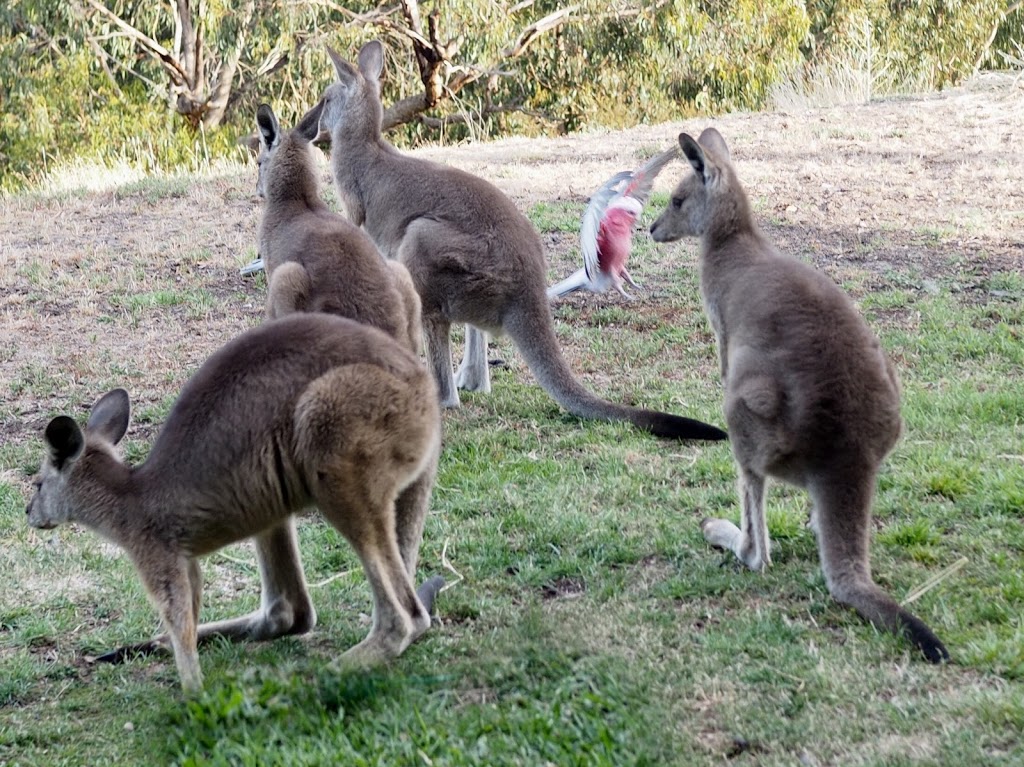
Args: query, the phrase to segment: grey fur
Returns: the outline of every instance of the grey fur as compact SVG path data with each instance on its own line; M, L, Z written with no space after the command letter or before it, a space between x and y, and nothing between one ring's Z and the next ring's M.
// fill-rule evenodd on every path
M903 609L872 581L869 559L872 500L880 465L899 437L901 426L898 376L880 344L847 295L827 277L806 264L780 253L759 230L730 160L725 140L711 127L696 140L683 132L679 143L694 172L679 182L665 211L650 227L654 240L665 243L686 236L700 237L700 287L704 306L717 339L725 397L724 410L737 466L742 504L741 528L721 519L704 519L701 528L710 544L733 551L750 569L760 570L770 564L770 546L764 511L765 482L769 475L807 489L813 502L811 523L817 537L822 568L831 594L880 628L906 635L931 662L949 659L946 648L920 619Z
M266 201L259 231L259 252L268 275L267 317L272 319L295 311L324 312L346 317L381 329L418 354L422 347L420 301L408 272L401 263L385 260L367 235L344 217L330 210L320 197L311 146L318 124L322 103L313 109L294 130L283 133L271 107L265 104L256 110L260 141L257 190Z
M626 421L658 435L678 438L723 439L723 431L692 419L610 403L591 394L574 377L560 350L546 294L546 260L537 231L506 196L489 182L459 170L401 154L382 138L379 79L383 64L383 48L376 40L360 49L357 69L328 48L339 79L323 95L319 137L330 136L334 177L342 203L353 222L364 227L383 254L406 265L421 299L428 363L436 378L443 406L459 406L458 388L487 392L490 388L485 333L508 333L542 386L561 406L578 417ZM466 353L457 374L453 375L449 336L451 323L467 323Z
M183 389L143 465L125 465L116 447L129 425L129 395L117 388L97 401L84 431L68 416L57 416L46 429L47 455L26 513L29 525L45 529L70 521L81 523L123 548L133 561L168 635L110 653L108 661L171 644L183 687L191 692L203 684L196 643L210 636L260 640L310 631L316 622L299 556L292 515L314 505L351 543L361 559L374 596L372 629L364 640L341 657L346 664L371 664L394 658L431 625L430 608L440 582L431 578L417 594L413 585L421 537L440 451L440 415L434 383L419 358L377 329L326 314L296 314L246 331L212 355ZM243 617L198 626L202 584L198 558L237 540L254 537L262 584L261 608Z

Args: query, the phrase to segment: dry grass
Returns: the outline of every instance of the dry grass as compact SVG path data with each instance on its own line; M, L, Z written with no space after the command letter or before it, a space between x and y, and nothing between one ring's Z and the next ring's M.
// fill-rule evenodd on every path
M227 164L197 183L182 177L152 178L102 191L67 191L0 201L0 280L3 284L0 377L12 387L3 405L5 439L19 445L36 438L49 413L90 403L107 383L126 383L143 406L159 403L217 346L259 318L263 290L236 270L252 253L259 214L252 167ZM923 279L953 268L985 272L1020 268L1024 189L1021 183L1024 82L991 76L946 93L841 107L727 116L713 121L725 134L759 214L783 247L815 261L841 279L863 280L863 290L888 269L910 265ZM508 139L485 144L422 150L419 155L455 165L493 180L525 210L538 202L581 201L612 173L673 142L680 129L697 133L709 120L540 140ZM574 237L548 238L554 274L563 274L576 260ZM163 292L179 294L167 311L131 310L129 297ZM648 265L645 271L671 275L671 262L690 253L686 245L663 252L664 265ZM17 382L52 378L48 397ZM655 189L666 191L684 168L668 168Z
M589 694L595 708L571 722L584 722L573 744L593 744L595 727L610 716L625 721L619 754L676 753L677 763L720 763L734 757L739 764L1001 763L1019 756L1019 548L1012 542L1013 488L999 486L1000 463L1017 468L1020 451L1007 443L982 467L973 451L980 440L973 431L962 442L956 393L930 412L923 391L945 376L941 354L914 370L915 345L929 341L920 302L953 293L958 319L991 298L997 273L1015 296L1024 284L1024 81L986 76L964 87L933 95L591 133L557 139L424 149L417 154L464 168L494 181L528 212L543 204L561 224L543 227L554 279L578 267L577 216L588 194L615 173L713 122L727 138L759 218L780 246L823 267L867 307L899 361L918 430L907 435L883 480L877 523L895 542L875 544L877 572L897 597L965 555L971 562L915 603L965 665L933 669L827 599L804 526L804 496L782 489L773 492L771 524L780 543L778 561L766 575L733 574L706 550L695 522L709 510L734 511L735 499L727 447L665 445L608 425L582 426L557 414L505 341L496 347L510 365L497 371L491 396L469 396L460 412L446 415L446 447L424 549L424 571L441 572L446 561L466 578L441 598L445 624L406 656L359 720L359 701L342 722L331 708L332 754L346 738L368 738L367 754L401 748L414 705L432 726L413 733L427 753L443 754L452 742L471 752L480 737L520 747L553 744L547 724L554 720L561 735L572 708ZM153 617L124 558L75 529L44 535L27 530L19 517L43 431L52 414L83 415L96 397L112 385L130 390L136 409L127 455L138 461L182 383L214 349L261 318L265 284L240 277L237 269L253 256L259 213L254 166L222 165L214 174L137 179L89 191L62 182L61 190L0 201L0 659L13 703L0 711L0 762L20 748L46 764L50 735L63 737L68 763L194 747L200 736L247 739L253 749L279 742L237 720L201 720L198 712L217 711L219 685L197 710L195 719L168 728L166 710L177 708L173 665L155 659L123 668L88 667L82 654L153 629ZM711 336L695 302L693 243L657 248L639 238L635 274L647 289L629 306L614 296L570 296L555 309L568 360L592 387L611 397L685 409L716 406L719 394ZM303 524L308 578L326 583L314 596L324 624L310 639L243 648L219 646L203 651L210 680L259 698L261 678L299 700L311 676L364 630L352 615L367 601L357 563L333 532ZM206 610L236 613L255 600L250 552L233 550L205 564L209 576ZM132 714L136 732L120 741L121 720L94 727L91 718L115 703ZM292 737L309 711L295 705L284 719ZM662 200L684 166L674 165L657 181ZM965 330L1006 334L998 318ZM1004 296L983 311L1015 311ZM984 386L986 357L970 358ZM256 669L263 677L231 677L235 668ZM960 493L974 506L964 513L954 500Z

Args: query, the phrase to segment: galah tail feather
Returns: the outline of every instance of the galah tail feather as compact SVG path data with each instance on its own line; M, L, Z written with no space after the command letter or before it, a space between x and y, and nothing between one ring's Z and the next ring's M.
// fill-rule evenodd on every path
M622 171L613 176L592 196L583 216L581 228L581 249L585 266L565 279L547 289L549 300L582 289L601 294L612 286L628 300L632 297L623 289L623 281L634 287L640 287L632 279L626 267L631 248L633 228L650 194L655 179L662 169L680 153L676 146L653 157L637 171Z

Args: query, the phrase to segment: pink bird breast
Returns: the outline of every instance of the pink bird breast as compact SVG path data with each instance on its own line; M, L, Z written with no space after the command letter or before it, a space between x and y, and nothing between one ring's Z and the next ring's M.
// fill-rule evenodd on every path
M597 238L598 264L602 272L619 275L626 264L631 247L631 240L632 230L636 217L632 211L621 208L613 207L608 209L600 225Z

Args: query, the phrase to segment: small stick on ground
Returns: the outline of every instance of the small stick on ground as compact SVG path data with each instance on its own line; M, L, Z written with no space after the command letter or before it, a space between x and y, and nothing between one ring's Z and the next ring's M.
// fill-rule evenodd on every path
M915 601L959 570L969 562L968 558L963 557L948 567L932 576L919 586L912 590L901 603L901 607L907 605Z

